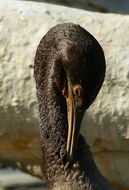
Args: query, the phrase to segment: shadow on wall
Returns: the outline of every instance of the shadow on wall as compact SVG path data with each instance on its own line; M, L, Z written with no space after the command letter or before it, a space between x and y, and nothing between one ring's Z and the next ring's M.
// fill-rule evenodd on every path
M110 12L108 13L116 13L125 14L129 14L129 1L127 0L122 0L124 1L118 0L111 0L113 1L105 0L75 0L77 1L73 0L61 0L63 1L57 0L29 0L27 1L43 2L55 4L63 5L65 6L77 8L87 10L101 12L106 13Z

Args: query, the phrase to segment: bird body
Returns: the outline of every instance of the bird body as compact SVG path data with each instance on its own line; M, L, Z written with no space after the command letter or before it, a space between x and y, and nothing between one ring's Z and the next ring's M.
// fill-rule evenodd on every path
M40 125L41 147L43 159L43 170L45 174L47 183L50 190L111 190L113 188L99 172L94 162L92 154L87 144L81 134L79 134L80 124L84 112L92 103L99 91L103 82L105 74L105 60L103 50L95 38L84 29L78 25L70 23L65 23L56 26L49 30L47 34L41 40L36 52L34 67L34 72L39 106L40 120Z

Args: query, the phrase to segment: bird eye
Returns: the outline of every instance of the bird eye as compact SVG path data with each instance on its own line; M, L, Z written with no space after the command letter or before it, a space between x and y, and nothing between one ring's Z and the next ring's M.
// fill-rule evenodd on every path
M73 91L74 89L74 94L78 97L80 97L82 93L82 89L80 85L75 85Z

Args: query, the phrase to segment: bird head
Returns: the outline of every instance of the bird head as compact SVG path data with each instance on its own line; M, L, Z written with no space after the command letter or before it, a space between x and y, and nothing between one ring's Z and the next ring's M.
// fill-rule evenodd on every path
M73 156L74 156L77 144L77 141L81 123L84 111L90 106L97 95L100 89L104 79L105 73L105 60L103 51L101 47L94 37L90 36L88 42L83 41L83 43L80 41L76 42L72 42L68 40L61 41L58 49L60 62L62 63L64 75L63 84L61 89L62 93L66 100L67 106L68 129L67 146L67 155L70 162L73 160Z

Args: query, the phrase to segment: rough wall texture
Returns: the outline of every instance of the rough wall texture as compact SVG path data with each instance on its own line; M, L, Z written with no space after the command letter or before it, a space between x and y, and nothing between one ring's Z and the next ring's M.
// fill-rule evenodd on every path
M129 46L129 16L125 16L109 14L104 14L88 12L79 10L45 4L35 3L30 2L6 1L1 0L0 9L0 89L0 161L21 167L23 170L28 171L37 175L41 175L40 170L37 166L40 165L40 151L37 104L36 103L35 86L33 74L33 60L36 48L41 38L48 30L50 28L58 23L69 22L77 23L84 27L96 37L101 44L105 52L107 67L106 79L99 95L95 102L85 115L83 122L83 128L82 130L94 154L95 159L98 166L104 175L120 189L124 190L129 189L129 104Z

